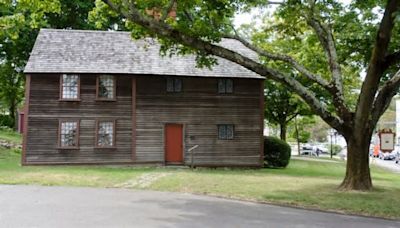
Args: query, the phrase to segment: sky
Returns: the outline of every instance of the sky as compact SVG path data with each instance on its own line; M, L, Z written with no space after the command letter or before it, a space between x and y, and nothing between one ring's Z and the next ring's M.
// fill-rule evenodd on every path
M234 20L234 24L236 28L240 27L240 25L244 24L248 24L255 21L257 25L261 23L261 18L257 17L260 14L261 10L262 9L255 9L248 13L241 13L237 14ZM272 5L267 9L269 12L273 12L276 8L279 5ZM339 0L339 2L341 2L345 4L346 5L351 4L349 3L353 0ZM281 1L283 2L285 0L276 0L276 2Z

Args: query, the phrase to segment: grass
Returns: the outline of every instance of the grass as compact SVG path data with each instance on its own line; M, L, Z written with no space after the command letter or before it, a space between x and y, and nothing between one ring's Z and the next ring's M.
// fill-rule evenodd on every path
M21 143L22 139L22 138L21 134L18 133L9 129L4 129L0 128L0 140L5 140L14 143Z
M41 166L23 167L19 166L20 151L0 148L0 184L23 184L102 187L118 187L203 194L262 202L267 202L301 207L388 218L400 219L400 175L389 172L373 166L372 171L374 190L369 192L343 192L336 189L344 176L345 168L343 161L334 163L315 160L310 161L302 160L292 160L286 169L211 169L201 168L196 170L155 167L99 166Z

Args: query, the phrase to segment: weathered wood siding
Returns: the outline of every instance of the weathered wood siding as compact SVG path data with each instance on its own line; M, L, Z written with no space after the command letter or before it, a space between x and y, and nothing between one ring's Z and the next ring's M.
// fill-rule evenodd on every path
M142 162L164 162L164 127L166 123L179 123L184 124L184 151L195 145L200 145L195 151L194 161L195 165L214 166L260 166L260 160L262 129L260 100L262 96L260 88L262 81L255 79L234 79L234 94L217 94L217 78L194 78L187 77L183 78L183 91L179 93L166 93L166 78L153 76L138 76L136 80L137 90L136 100L137 104L136 109L136 160ZM235 136L233 140L219 140L217 133L217 124L235 124ZM190 164L190 154L184 153L185 164Z
M127 76L117 76L117 101L96 101L96 75L80 75L81 85L81 94L79 102L59 101L59 85L60 75L38 74L32 74L31 77L27 140L26 151L26 164L89 163L102 163L131 162L132 141L131 132L132 105L131 84L131 77ZM70 119L80 119L79 149L75 150L58 149L58 133L59 119ZM94 148L95 142L95 123L98 118L116 120L116 149Z

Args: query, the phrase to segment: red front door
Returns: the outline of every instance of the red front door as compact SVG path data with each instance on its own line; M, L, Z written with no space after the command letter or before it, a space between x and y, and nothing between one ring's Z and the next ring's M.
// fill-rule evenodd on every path
M178 164L183 162L183 125L179 124L166 124L165 129L165 158L167 163L174 163Z

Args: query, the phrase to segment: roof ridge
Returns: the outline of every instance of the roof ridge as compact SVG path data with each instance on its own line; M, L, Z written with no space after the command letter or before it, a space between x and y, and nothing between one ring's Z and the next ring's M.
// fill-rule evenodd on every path
M92 30L74 29L63 29L45 28L41 28L40 31L45 31L60 32L77 33L109 33L107 34L114 33L121 33L128 34L131 32L127 31L123 31L109 30Z

